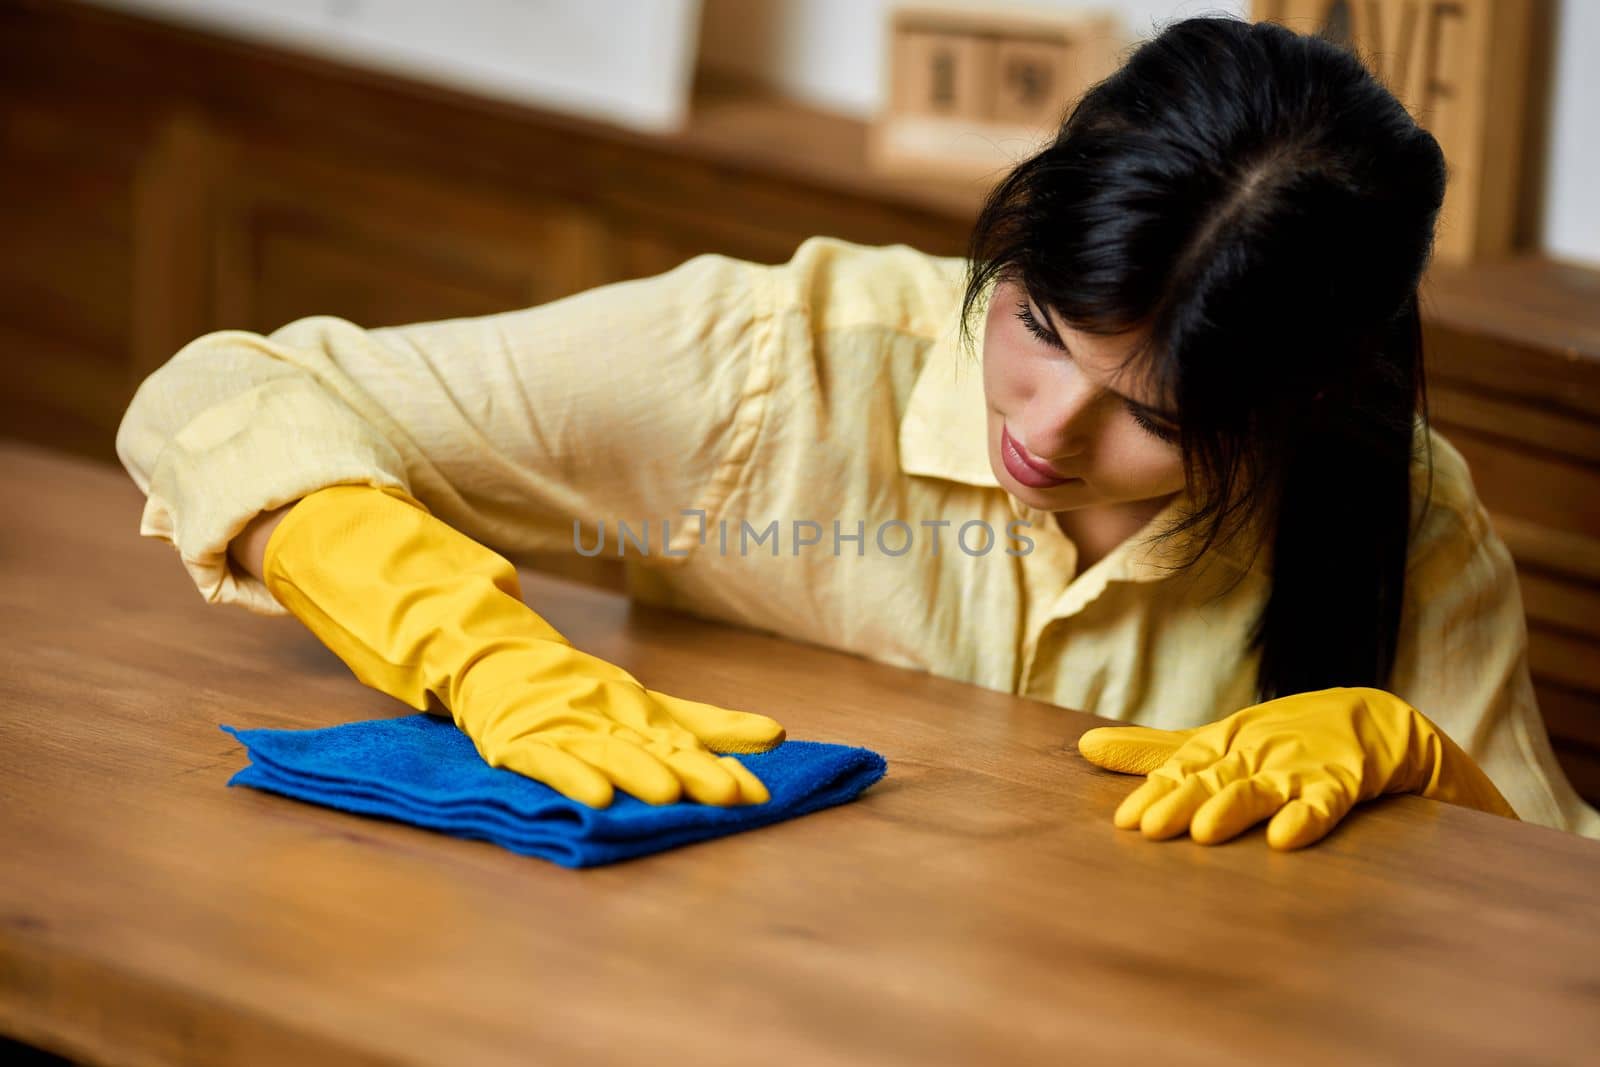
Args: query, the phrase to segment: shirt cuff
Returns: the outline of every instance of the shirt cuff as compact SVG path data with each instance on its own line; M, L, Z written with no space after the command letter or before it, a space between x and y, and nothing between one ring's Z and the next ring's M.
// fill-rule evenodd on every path
M349 407L310 380L280 379L267 382L205 410L176 434L158 458L152 473L139 533L173 544L202 597L212 604L237 604L259 615L289 615L259 579L234 566L227 553L228 545L256 515L281 507L319 489L338 484L364 484L410 492L400 452Z

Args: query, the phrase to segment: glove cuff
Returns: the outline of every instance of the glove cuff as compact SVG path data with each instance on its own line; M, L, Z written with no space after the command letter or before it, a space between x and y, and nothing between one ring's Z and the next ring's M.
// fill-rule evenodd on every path
M565 638L523 603L516 569L503 557L437 519L418 501L397 489L364 485L328 486L301 499L284 515L265 548L263 578L272 595L345 662L363 683L396 697L417 710L428 710L430 693L448 708L455 707L458 687L469 668L490 652L533 640L569 645Z

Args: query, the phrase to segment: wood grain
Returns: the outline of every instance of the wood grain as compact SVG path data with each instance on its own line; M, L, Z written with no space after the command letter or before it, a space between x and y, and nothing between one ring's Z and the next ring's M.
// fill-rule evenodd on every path
M1224 847L1148 842L1110 826L1110 811L1136 780L1094 770L1075 755L1074 739L1096 720L1059 708L634 606L616 595L525 573L527 598L575 641L668 691L774 714L798 737L868 745L887 756L890 775L853 804L760 831L579 873L494 848L224 785L245 756L216 726L309 727L408 711L359 683L297 623L203 604L166 545L136 536L141 496L121 471L15 444L0 446L0 477L13 509L0 530L0 796L0 1032L96 1063L522 1064L532 1062L964 1063L1106 1058L1187 1063L1580 1062L1600 1040L1599 845L1577 837L1405 796L1365 806L1320 846L1298 854L1271 853L1258 831Z

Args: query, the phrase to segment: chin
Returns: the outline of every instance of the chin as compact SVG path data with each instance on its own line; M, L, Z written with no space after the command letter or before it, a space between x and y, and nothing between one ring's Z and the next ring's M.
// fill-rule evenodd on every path
M1012 493L1025 503L1040 510L1050 512L1075 511L1093 502L1087 498L1081 481L1049 490L1038 490L1023 486L1017 486Z

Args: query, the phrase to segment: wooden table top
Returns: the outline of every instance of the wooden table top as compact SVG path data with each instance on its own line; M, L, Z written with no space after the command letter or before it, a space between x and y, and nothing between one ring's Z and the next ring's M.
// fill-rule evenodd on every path
M671 692L773 714L798 738L867 745L887 757L890 773L857 802L773 827L603 868L574 872L496 848L223 785L246 756L217 725L301 728L410 712L359 682L297 622L203 604L167 545L136 536L142 496L121 470L0 443L0 472L10 513L0 526L0 796L0 1033L101 1063L522 1064L536 1062L970 1063L1101 1057L1188 1063L1579 1062L1600 1043L1600 843L1405 796L1362 807L1322 845L1294 855L1269 851L1259 830L1223 847L1150 842L1111 827L1111 810L1138 780L1095 770L1075 755L1074 740L1095 718L786 641L647 610L607 593L525 573L526 597L576 642Z

